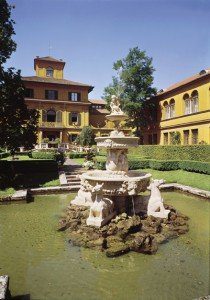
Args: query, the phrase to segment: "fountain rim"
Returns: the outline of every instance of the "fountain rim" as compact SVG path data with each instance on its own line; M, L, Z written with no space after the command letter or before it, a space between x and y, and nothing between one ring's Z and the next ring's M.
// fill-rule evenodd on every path
M152 174L148 173L141 173L137 171L129 171L125 174L123 175L112 172L105 170L92 170L82 174L81 177L83 179L99 182L123 182L127 181L129 182L142 181L146 179L150 179L152 176ZM125 175L127 174L135 174L136 172L136 175L139 174L139 176L135 176L131 177ZM103 177L103 173L104 175L106 174L111 176L109 177ZM115 175L115 177L112 177L112 175ZM92 176L91 174L95 175L96 176ZM102 176L97 176L100 174ZM140 174L144 174L145 175L140 175Z

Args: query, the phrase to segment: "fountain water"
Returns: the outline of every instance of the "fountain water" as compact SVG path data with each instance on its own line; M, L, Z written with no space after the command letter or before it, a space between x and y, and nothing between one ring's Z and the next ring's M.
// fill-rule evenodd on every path
M135 204L135 201L138 201L138 194L145 191L149 185L151 174L147 174L128 170L128 160L127 155L129 147L138 147L138 137L126 136L123 132L120 123L129 117L120 109L120 101L114 94L111 99L111 113L105 117L110 121L114 122L115 128L108 137L98 137L95 139L98 147L107 149L106 170L95 170L89 171L81 175L81 187L76 197L72 202L72 204L79 205L90 206L90 214L87 220L87 224L100 227L108 222L117 214L125 212L128 213L130 202L134 208Z

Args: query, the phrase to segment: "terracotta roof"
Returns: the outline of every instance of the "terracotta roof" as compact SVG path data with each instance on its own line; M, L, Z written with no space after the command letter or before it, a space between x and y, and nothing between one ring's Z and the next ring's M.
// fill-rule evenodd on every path
M41 60L46 61L57 62L66 63L61 59L57 59L53 57L49 56L41 57L38 56L34 59L37 60Z
M93 104L100 104L105 105L106 104L105 100L101 99L89 99L88 101Z
M89 92L93 90L94 87L87 84L76 82L64 79L59 79L48 77L30 76L24 76L23 78L22 76L23 81L34 82L47 83L58 84L65 85L69 85L80 86L89 87Z
M202 70L198 73L179 82L172 85L165 89L161 89L157 94L158 95L162 95L170 91L175 90L175 89L185 85L196 80L206 76L210 74L210 68L209 68L205 70Z

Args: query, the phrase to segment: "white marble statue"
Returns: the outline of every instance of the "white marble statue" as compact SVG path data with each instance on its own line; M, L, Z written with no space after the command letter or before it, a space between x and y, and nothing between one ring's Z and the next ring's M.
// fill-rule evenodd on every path
M97 183L95 187L92 189L92 193L96 195L94 203L91 205L88 219L86 221L87 225L95 226L99 227L104 225L110 220L114 217L115 213L114 212L114 207L113 203L110 199L106 198L103 197L103 184L99 184Z
M91 191L92 187L88 182L87 180L81 179L80 189L79 190L77 195L74 200L71 201L72 204L77 205L90 206L93 202L93 197Z
M110 106L111 110L111 114L114 115L124 115L124 114L120 107L120 101L118 97L114 95L112 95L111 98Z
M163 200L160 193L159 186L165 182L162 178L161 180L152 180L148 188L151 192L148 203L147 212L147 216L151 215L155 217L162 218L167 218L170 211L165 209L163 204Z
M127 172L128 170L128 164L127 153L127 149L109 149L107 152L106 170L114 172L120 171L123 172Z

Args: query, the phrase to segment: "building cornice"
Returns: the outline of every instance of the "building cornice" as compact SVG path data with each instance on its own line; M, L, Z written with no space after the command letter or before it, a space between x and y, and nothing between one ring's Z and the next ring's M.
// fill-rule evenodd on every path
M71 101L55 100L38 99L36 98L25 98L26 103L27 101L32 102L40 102L54 104L64 104L73 105L80 106L78 105L86 106L90 106L91 104L92 103L78 101L78 102Z

